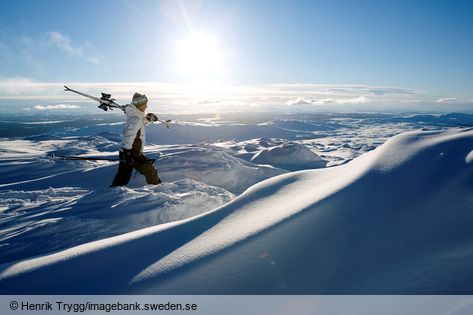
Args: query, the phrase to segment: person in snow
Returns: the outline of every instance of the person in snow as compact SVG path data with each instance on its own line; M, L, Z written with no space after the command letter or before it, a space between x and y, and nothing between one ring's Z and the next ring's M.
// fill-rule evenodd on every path
M157 120L157 116L151 113L145 115L148 101L147 97L136 92L133 96L131 104L126 105L125 109L125 113L127 117L119 157L120 161L118 171L114 178L110 187L127 185L134 169L144 175L148 184L158 185L161 181L158 176L157 171L152 162L143 154L143 150L145 141L145 125Z

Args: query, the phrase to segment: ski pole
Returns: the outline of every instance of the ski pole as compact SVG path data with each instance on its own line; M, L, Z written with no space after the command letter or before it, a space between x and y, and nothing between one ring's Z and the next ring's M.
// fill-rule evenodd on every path
M169 123L173 120L168 120L164 121L159 119L157 121L164 124L167 129L168 129L170 128Z

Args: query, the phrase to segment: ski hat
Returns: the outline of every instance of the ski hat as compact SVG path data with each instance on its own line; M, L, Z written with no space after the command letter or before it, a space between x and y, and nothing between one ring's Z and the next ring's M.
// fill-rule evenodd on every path
M136 106L141 106L147 103L148 101L147 97L143 93L143 95L138 93L134 93L132 100L132 104Z

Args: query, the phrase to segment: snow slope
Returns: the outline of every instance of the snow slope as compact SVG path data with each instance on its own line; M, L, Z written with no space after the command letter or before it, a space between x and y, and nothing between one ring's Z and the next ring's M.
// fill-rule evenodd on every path
M53 254L0 265L0 294L88 293L241 294L327 294L473 294L473 273L470 268L473 257L473 161L473 129L458 129L445 132L408 132L392 138L376 149L342 166L284 174L256 184L231 202L210 212L188 219L156 226L75 247Z

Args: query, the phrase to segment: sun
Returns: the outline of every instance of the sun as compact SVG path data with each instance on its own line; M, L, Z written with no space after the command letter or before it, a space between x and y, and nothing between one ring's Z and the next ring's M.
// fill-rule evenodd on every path
M222 52L215 38L210 35L199 33L192 33L186 38L180 41L178 45L178 66L181 72L195 79L214 79L223 73L222 61Z

